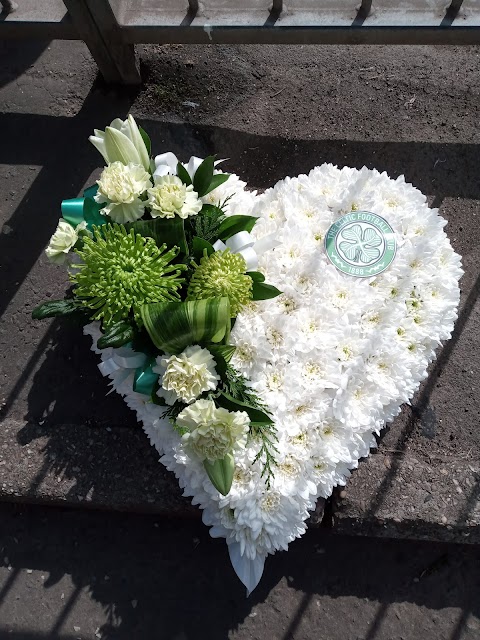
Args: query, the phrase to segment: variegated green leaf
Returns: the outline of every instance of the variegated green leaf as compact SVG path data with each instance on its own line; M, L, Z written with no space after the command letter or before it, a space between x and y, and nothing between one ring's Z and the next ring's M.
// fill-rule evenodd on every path
M142 306L141 313L145 327L156 347L162 351L175 354L179 353L189 345L193 344L224 343L228 341L230 330L230 305L227 297L222 297L176 303L154 303Z

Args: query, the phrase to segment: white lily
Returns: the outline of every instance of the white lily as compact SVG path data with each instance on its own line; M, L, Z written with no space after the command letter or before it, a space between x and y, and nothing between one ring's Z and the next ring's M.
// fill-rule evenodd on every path
M90 141L102 155L108 164L119 161L126 165L130 163L142 166L147 172L150 167L150 160L147 148L136 123L133 116L129 115L126 121L117 118L103 131L95 129L93 135L89 137Z

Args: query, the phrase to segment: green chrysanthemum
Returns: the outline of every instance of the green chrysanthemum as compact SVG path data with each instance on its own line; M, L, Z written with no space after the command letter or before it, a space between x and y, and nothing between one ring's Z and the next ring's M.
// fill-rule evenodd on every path
M227 250L214 252L209 256L202 257L193 274L187 291L187 300L195 300L214 297L229 297L232 317L236 317L243 307L252 297L252 280L249 276L245 275L246 263L243 257L238 254L232 254L228 248Z
M85 238L83 249L76 252L82 259L82 263L78 265L78 272L71 275L71 280L77 285L74 292L76 297L80 299L83 305L96 311L93 319L102 319L106 325L127 318L132 310L137 320L140 305L148 303L180 300L178 290L185 280L179 276L186 267L181 264L168 264L179 254L176 247L166 251L166 244L158 248L153 238L147 238L135 233L132 228L128 233L124 226L116 224L109 224L94 228L94 238Z

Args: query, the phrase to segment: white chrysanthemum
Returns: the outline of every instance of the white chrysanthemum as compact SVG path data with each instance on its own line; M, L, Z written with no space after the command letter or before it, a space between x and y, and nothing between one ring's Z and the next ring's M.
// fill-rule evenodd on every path
M62 218L61 218L58 223L56 231L52 236L45 252L50 261L56 264L65 264L69 258L69 253L78 240L79 232L86 229L86 221L82 222L75 228Z
M140 198L151 185L150 176L142 166L130 163L126 165L116 161L104 168L98 182L98 191L94 197L97 202L105 205L101 211L104 215L108 215L114 222L120 223L133 222L143 216L145 204Z
M217 408L213 400L197 400L195 403L186 408L178 415L176 422L179 427L189 430L181 437L188 450L192 451L200 460L214 461L223 458L229 453L245 446L250 422L248 414L244 412L231 412L223 408Z
M171 405L178 400L190 404L204 392L216 389L220 377L215 370L215 361L210 351L197 345L193 345L186 348L181 354L168 357L156 357L157 365L152 368L154 372L160 374L159 382L160 386L157 392L158 396L164 398L167 403Z
M183 219L198 214L202 207L202 203L192 185L185 185L177 176L167 175L154 177L155 182L153 187L148 190L148 205L151 209L151 214L153 218L159 217L164 218L173 218L177 216Z

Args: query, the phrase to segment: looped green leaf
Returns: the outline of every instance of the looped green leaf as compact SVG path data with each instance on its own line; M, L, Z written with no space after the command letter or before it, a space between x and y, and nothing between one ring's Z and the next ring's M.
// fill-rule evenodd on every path
M185 235L184 220L177 216L173 218L169 219L161 218L157 218L153 220L139 220L132 223L127 223L124 225L128 232L132 227L135 232L144 237L152 237L160 248L164 243L168 249L178 247L181 253L188 255L188 247Z
M230 334L230 305L227 297L205 299L183 302L154 303L141 306L141 315L146 329L156 347L162 351L173 354L177 354L184 350L188 345L227 342Z

